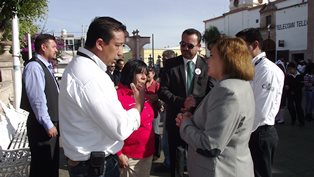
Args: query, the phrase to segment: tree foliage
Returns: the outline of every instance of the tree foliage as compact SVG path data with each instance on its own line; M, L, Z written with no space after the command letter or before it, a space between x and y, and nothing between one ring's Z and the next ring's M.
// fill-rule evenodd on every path
M35 33L38 29L38 27L34 24L35 20L42 20L47 13L48 11L48 1L46 0L0 0L0 38L1 36L5 39L11 39L12 31L12 17L16 11L19 18L20 32L21 39L24 35L27 32Z
M221 34L216 26L212 26L208 27L205 31L202 39L206 44L208 46L212 45L221 35Z

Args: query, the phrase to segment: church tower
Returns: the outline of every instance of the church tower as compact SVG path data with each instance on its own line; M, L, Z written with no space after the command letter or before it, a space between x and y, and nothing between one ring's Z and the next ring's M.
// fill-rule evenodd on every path
M230 11L235 10L240 8L251 7L257 6L263 4L268 3L269 0L230 0L230 2L229 7Z

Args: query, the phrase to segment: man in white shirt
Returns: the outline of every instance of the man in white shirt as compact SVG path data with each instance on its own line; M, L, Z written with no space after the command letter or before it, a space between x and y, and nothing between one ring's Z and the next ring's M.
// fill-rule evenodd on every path
M254 169L255 177L271 177L272 173L271 168L274 155L278 141L278 135L274 126L275 122L275 117L279 110L284 82L284 74L278 66L266 58L266 53L261 51L263 39L258 29L252 28L248 28L237 33L236 36L245 40L252 55L253 59L253 63L255 66L255 75L253 80L251 83L253 89L255 100L255 109L256 107L255 119L249 145L254 165Z
M119 169L115 153L122 148L124 140L135 130L140 126L140 113L143 107L144 99L144 88L136 88L133 84L131 87L134 93L134 98L136 103L133 108L127 111L123 108L117 97L117 94L112 81L106 72L107 66L114 62L114 59L122 56L124 42L127 34L126 27L120 22L110 17L98 17L93 20L88 29L85 47L78 50L77 56L73 58L66 68L63 75L60 87L59 104L60 130L62 143L65 155L68 159L69 173L71 177L84 176L105 176L116 177L120 176Z

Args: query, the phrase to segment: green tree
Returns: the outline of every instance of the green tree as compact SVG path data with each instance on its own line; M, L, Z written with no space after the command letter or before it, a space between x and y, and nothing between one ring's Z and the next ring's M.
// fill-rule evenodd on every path
M209 49L210 49L212 44L214 44L217 39L221 36L221 34L216 26L209 26L205 31L202 39L205 43L208 48Z
M0 0L0 41L3 37L4 40L10 40L12 37L12 18L14 14L16 11L19 18L20 35L20 39L24 38L25 33L29 32L32 34L36 33L38 30L38 26L33 23L37 20L43 20L44 16L47 14L48 10L48 1L46 0Z

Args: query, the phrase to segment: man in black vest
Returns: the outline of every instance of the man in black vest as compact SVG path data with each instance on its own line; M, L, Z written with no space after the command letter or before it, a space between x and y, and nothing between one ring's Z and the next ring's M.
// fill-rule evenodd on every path
M29 116L27 122L27 132L31 154L30 177L58 177L59 157L58 119L58 95L59 91L58 84L53 75L52 65L49 61L56 57L57 49L56 41L54 36L47 34L40 34L35 40L35 51L36 53L34 57L26 62L22 78L22 93L21 108L29 112Z

